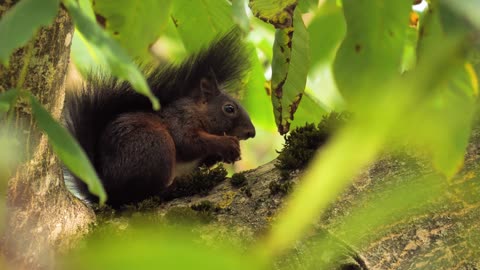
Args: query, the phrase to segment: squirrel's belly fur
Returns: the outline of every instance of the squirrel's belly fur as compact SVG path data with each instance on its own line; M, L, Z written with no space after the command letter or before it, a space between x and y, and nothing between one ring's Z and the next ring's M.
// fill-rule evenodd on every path
M153 111L148 99L134 91L129 84L101 75L96 74L89 77L80 89L72 89L67 92L64 114L65 125L84 150L94 167L107 193L107 204L116 207L140 201L152 196L160 196L166 192L176 176L186 174L199 165L211 166L217 162L232 163L240 158L239 140L255 137L255 129L247 113L239 103L224 91L241 80L249 67L248 54L241 42L239 30L233 30L223 36L204 49L193 55L178 65L168 65L157 68L147 75L147 80L154 94L160 99L161 111ZM74 186L77 196L89 202L97 202L98 198L89 192L87 186L79 179L66 173L65 178L68 186Z
M175 164L174 177L177 177L186 175L190 173L196 168L198 167L201 161L202 160L192 160L194 161L186 162L178 162Z

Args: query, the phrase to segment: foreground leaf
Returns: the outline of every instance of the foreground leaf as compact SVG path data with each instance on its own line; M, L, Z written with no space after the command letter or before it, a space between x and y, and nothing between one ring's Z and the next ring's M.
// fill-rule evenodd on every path
M100 181L93 167L89 161L85 153L79 145L66 129L59 124L42 106L33 95L30 95L30 99L33 115L38 125L47 135L55 153L59 158L72 173L83 180L88 185L89 191L99 197L100 204L103 204L106 200L106 194Z
M480 29L480 18L479 14L480 8L480 1L476 0L464 0L460 1L450 0L441 0L442 3L446 3L447 4L453 9L465 15L470 21L472 23L478 28L476 29Z
M315 13L314 17L308 26L308 30L310 42L311 59L311 65L312 69L319 64L331 62L340 43L345 35L346 29L345 20L343 14L342 8L338 6L334 0L329 0L324 3L319 10Z
M248 78L248 82L246 86L246 90L241 101L245 108L248 112L255 126L261 127L265 129L274 131L276 127L274 123L270 94L265 86L265 78L263 74L263 67L255 52L255 48L251 47L251 58L252 68Z
M164 0L160 1L154 0L144 0L140 1L120 0L115 1L101 0L95 1L94 10L97 18L101 18L106 30L128 51L129 55L142 59L146 59L150 55L149 48L160 36L166 26L166 23L169 18L171 0Z
M77 31L75 35L81 35L81 40L84 41L87 51L96 62L105 65L104 68L108 68L111 73L121 79L129 81L135 90L149 98L152 103L154 109L159 109L160 107L158 100L152 93L144 77L137 67L135 66L130 58L120 46L98 25L93 18L93 11L88 0L81 0L78 3L74 0L64 0L63 3L67 8L75 23ZM83 56L78 56L75 58L80 58Z
M205 240L191 233L192 228L187 229L177 225L173 230L155 224L155 226L144 226L132 228L133 224L120 233L113 228L100 228L104 232L92 236L86 243L86 248L79 249L64 259L64 269L166 269L206 269L213 270L236 269L240 270L247 269L261 269L253 257L248 257L238 250L224 242L216 242L212 244L204 244Z
M216 37L220 34L225 33L235 25L232 16L232 8L228 1L201 1L177 0L172 3L172 8L171 17L174 23L187 51L192 53L197 51L201 48L205 46Z
M436 169L450 179L463 167L464 156L471 131L471 124L478 94L478 81L477 76L471 64L464 62L462 65L449 64L453 74L448 78L444 78L444 83L436 88L430 89L429 95L412 119L410 130L415 130L415 134L411 137L412 141L427 149L431 156L432 162ZM417 52L420 61L427 58L435 44L447 44L449 41L445 34L447 28L454 33L463 33L459 36L466 34L462 28L456 29L458 25L451 20L456 18L447 16L441 20L441 9L433 2L421 26L422 30L419 39L419 44ZM447 9L442 11L449 12Z
M16 99L19 93L17 89L12 89L8 90L6 92L0 93L0 113L4 113L9 111L12 105L12 104Z
M378 98L374 99L363 110L359 111L351 122L337 133L328 144L323 147L313 160L279 216L271 231L265 240L255 251L267 257L274 256L284 251L305 232L308 227L320 217L321 213L348 185L359 171L364 168L376 159L386 143L400 131L408 128L413 118L411 112L416 110L418 106L422 106L425 97L431 89L436 89L441 86L445 79L451 78L461 61L464 48L458 41L458 39L447 43L439 44L428 51L432 52L419 65L415 74L401 78L391 75L389 83L380 85L372 84L373 91L379 94ZM412 135L417 131L409 129Z
M0 21L0 63L7 65L11 53L16 49L26 44L35 34L40 27L49 25L54 19L58 11L60 0L44 0L40 1L36 0L23 0L20 1L3 15Z
M409 24L409 15L412 3L411 1L358 0L342 0L347 27L347 35L338 51L334 64L334 73L338 88L343 96L350 105L362 109L362 102L368 103L371 98L379 94L372 91L381 89L372 86L372 82L376 84L382 84L400 71L405 41L406 31Z

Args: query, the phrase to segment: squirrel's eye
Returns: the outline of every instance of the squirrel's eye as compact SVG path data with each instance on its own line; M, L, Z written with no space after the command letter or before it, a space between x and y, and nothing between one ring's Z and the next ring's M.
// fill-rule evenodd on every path
M228 104L224 105L223 109L226 113L231 114L233 114L235 111L235 109L233 105L231 104Z

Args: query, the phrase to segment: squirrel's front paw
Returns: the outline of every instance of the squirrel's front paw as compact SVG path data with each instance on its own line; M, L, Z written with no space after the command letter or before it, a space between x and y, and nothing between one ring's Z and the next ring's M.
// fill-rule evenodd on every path
M223 158L223 162L228 163L232 163L240 159L240 148L239 141L236 137L232 136L226 136L225 139L224 144L224 148L221 154L222 158Z

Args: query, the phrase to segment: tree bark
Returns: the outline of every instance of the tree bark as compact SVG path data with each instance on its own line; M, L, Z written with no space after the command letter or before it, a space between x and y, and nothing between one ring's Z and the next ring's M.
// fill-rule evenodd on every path
M374 225L376 216L364 217L368 221L361 220L353 226L364 226L359 229L354 227L352 234L348 231L340 229L350 217L367 205L369 201L382 200L390 196L389 192L413 179L422 181L425 176L436 175L429 162L416 154L403 152L398 155L386 154L378 161L360 173L349 188L342 193L325 212L306 238L296 243L289 255L285 258L280 258L277 265L279 269L316 269L315 258L325 258L325 246L316 249L314 239L329 238L327 246L337 245L344 254L334 262L336 269L460 269L465 270L480 269L480 221L480 165L480 129L475 128L465 159L463 169L450 181L443 179L437 183L446 187L441 196L425 200L423 208L413 204L412 209L419 207L420 211L412 212L402 210L399 214L392 212L380 226ZM221 243L223 235L236 236L225 240L234 242L240 239L245 242L254 242L261 235L267 231L288 196L279 192L272 192L272 186L282 182L280 171L274 166L275 160L245 174L247 179L246 185L240 188L232 186L231 182L227 180L217 186L207 194L175 199L154 208L154 213L161 218L190 215L205 220L204 213L192 211L199 205L209 205L211 221L198 229ZM302 171L293 172L293 184L301 181ZM127 220L120 218L118 226L125 227ZM141 206L132 210L143 210ZM344 244L343 239L350 243Z
M2 241L2 249L7 259L16 268L34 269L39 268L48 268L52 266L54 250L63 250L88 231L88 227L94 220L93 212L69 193L65 188L61 165L48 144L47 137L39 131L33 118L30 107L26 100L19 99L15 108L15 130L26 158L8 184L7 215L7 226ZM64 85L69 58L70 48L74 27L66 11L61 8L52 26L42 28L33 39L25 46L16 50L10 59L9 68L0 67L0 93L20 85L22 89L29 90L56 119L60 118L63 106L65 91ZM3 1L0 5L0 15L7 11L16 1Z

